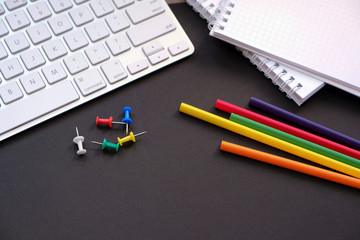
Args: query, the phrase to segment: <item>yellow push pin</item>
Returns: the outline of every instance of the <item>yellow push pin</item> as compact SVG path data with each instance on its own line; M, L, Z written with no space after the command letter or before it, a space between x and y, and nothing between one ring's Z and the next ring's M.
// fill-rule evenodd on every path
M122 144L129 141L131 141L136 142L135 137L146 133L146 131L144 132L139 133L134 135L132 131L131 131L129 135L123 138L119 138L119 136L117 139L120 146L124 145Z

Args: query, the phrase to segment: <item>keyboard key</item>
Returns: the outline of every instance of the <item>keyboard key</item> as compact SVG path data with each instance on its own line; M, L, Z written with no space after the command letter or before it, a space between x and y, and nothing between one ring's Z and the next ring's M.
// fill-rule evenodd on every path
M169 47L168 49L171 55L174 56L175 56L183 52L188 50L189 48L188 44L184 41L180 41L180 42L174 44L170 46Z
M16 81L12 81L8 83L1 87L0 88L0 96L4 103L7 104L8 104L23 97L23 94L20 89Z
M10 51L10 52L14 54L19 52L30 47L30 45L25 36L23 32L18 32L6 38L5 37L5 42L8 47Z
M71 23L68 19L68 17L64 14L48 20L48 22L51 28L55 35L59 35L68 31L72 29L73 27Z
M91 0L90 6L94 13L98 18L106 15L114 11L114 9L111 4L108 0L93 0L92 2Z
M85 30L92 42L95 42L100 40L109 36L109 33L106 27L103 22L95 22L85 27Z
M11 29L14 31L18 30L27 26L30 25L30 22L28 18L23 10L19 10L10 14L5 17Z
M5 12L5 10L1 3L0 4L0 15L3 15Z
M14 103L5 108L0 111L0 119L6 119L0 126L0 134L7 132L34 119L36 119L48 113L58 109L79 99L79 96L70 81L65 81L55 85L51 88L46 89L39 92L30 97Z
M69 12L71 18L76 26L80 26L92 21L93 19L93 17L88 8L89 7L83 6L80 7L75 9Z
M74 78L76 84L80 90L83 96L86 96L99 90L106 87L106 83L104 81L102 77L97 69L93 69L88 71L87 71L82 74L79 76Z
M122 8L131 4L134 3L134 0L113 0L113 2L118 9Z
M116 33L129 27L130 25L124 14L120 12L113 14L105 18L105 20L109 27L113 33Z
M154 65L166 60L169 58L169 55L167 51L165 50L161 50L163 51L155 52L157 53L150 55L152 56L148 56L148 58L151 64Z
M27 1L25 0L5 0L4 2L7 8L11 11L18 8L23 6L27 4Z
M27 9L30 15L34 22L37 22L47 18L51 16L52 15L50 10L48 6L45 1L39 1L27 7Z
M127 14L133 23L136 24L155 16L165 11L165 9L160 0L147 0L137 4L129 7L125 10Z
M155 53L160 51L164 49L163 45L158 41L153 41L143 46L143 51L147 57L148 56L153 55Z
M78 31L74 31L64 36L64 39L67 45L71 51L74 51L86 46L89 44L82 31L80 30L76 30Z
M28 70L31 70L42 65L46 63L46 62L39 49L38 48L34 48L21 54L20 56L25 66Z
M89 0L74 0L74 2L78 5L88 1Z
M133 28L128 30L127 34L134 46L138 46L144 43L154 39L158 37L176 29L176 27L173 22L171 18L167 15L161 15L157 17L156 17Z
M0 66L0 70L2 73L5 79L8 80L19 75L23 73L24 71L17 58L12 58L1 62Z
M110 50L111 54L115 56L130 49L130 46L126 39L124 35L119 35L119 34L117 35L107 40L106 39L106 44Z
M33 72L19 79L24 89L27 94L30 94L39 90L45 87L45 84L42 79L39 73L37 72Z
M108 81L112 84L121 80L127 77L127 74L123 68L121 64L117 59L114 59L107 62L101 66L101 69L103 72Z
M145 59L141 59L141 60L136 61L128 65L127 67L130 73L133 74L137 73L148 68L149 65L148 64L146 60Z
M67 76L67 74L63 68L61 62L56 62L42 69L42 71L45 77L49 84L52 84L61 80L65 79Z
M0 20L0 37L7 35L9 32L5 24L1 18Z
M72 6L72 4L70 0L49 0L49 2L55 13L58 13L66 10L71 8Z
M0 60L5 58L9 55L8 54L5 49L2 43L0 41Z
M97 44L85 50L85 52L88 58L92 65L95 65L104 61L110 58L110 57L105 48L103 45L104 44Z
M59 39L55 39L42 45L42 47L46 55L50 61L51 61L67 54L67 51L64 46L61 40Z
M64 62L67 68L72 75L73 75L82 71L88 68L89 66L87 62L82 53L78 52L80 53L77 53L64 59Z
M38 23L38 24L34 26L27 29L26 31L29 37L33 44L38 44L43 42L51 38L51 36L52 36L47 27L44 23Z

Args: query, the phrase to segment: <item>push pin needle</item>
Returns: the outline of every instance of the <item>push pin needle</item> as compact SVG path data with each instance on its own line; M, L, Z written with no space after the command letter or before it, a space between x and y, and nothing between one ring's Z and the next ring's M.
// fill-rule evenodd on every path
M119 138L119 136L117 139L120 146L124 145L122 144L129 141L131 141L136 142L135 137L146 133L146 131L139 133L134 135L132 131L131 131L129 135L123 138Z
M83 147L84 138L83 136L79 136L78 128L76 126L76 132L77 136L73 139L73 142L77 144L78 145L78 149L77 153L78 155L82 155L86 153L86 151Z

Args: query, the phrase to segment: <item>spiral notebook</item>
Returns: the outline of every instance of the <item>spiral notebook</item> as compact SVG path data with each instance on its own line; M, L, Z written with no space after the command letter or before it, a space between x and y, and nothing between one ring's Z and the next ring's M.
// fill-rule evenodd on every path
M342 89L360 97L360 29L359 25L360 13L360 1L356 0L334 1L330 2L321 0L235 0L222 0L220 4L222 5L211 24L212 28L210 35L235 45L241 48L272 59Z
M308 75L293 69L268 58L259 55L249 51L242 49L238 49L242 51L244 56L250 59L253 64L256 65L259 70L263 72L265 76L272 80L272 83L279 86L280 91L285 92L287 97L293 99L299 106L325 85L323 81L318 80Z
M271 79L274 84L278 86L281 91L285 92L287 97L294 100L299 106L303 103L324 86L324 82L309 76L284 65L249 51L237 48L237 50L241 51L245 57L249 58L252 63L257 66L258 69L263 72L265 76ZM216 14L220 12L218 8L223 9L227 6L220 0L186 0L187 4L193 7L194 11L198 12L201 17L205 19L210 23L215 19Z
M187 4L193 7L194 11L198 12L200 16L208 21L214 20L212 18L212 17L215 13L215 12L221 1L222 0L186 0Z

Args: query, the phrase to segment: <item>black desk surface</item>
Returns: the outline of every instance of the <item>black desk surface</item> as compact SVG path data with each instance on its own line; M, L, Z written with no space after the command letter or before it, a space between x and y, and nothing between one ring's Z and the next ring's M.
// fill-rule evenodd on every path
M360 219L360 191L355 189L223 152L219 150L221 139L291 158L299 158L177 112L182 101L225 117L229 116L214 108L215 102L219 98L252 110L248 105L251 95L356 138L360 138L360 99L330 86L326 86L300 107L288 98L232 46L209 36L205 21L186 4L178 4L171 6L195 46L196 52L186 59L42 124L0 143L0 239L8 240L37 239L99 239L103 240L128 239L358 239L360 231L358 226ZM136 144L129 144L116 154L110 151L102 152L97 145L90 144L90 140L102 141L104 137L112 139L124 131L122 127L102 128L95 127L95 116L112 116L118 119L122 117L123 106L131 106L134 123L130 128L135 132L148 131L146 135L138 136ZM72 139L75 135L75 125L85 138L86 156L78 158Z

